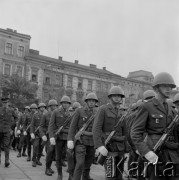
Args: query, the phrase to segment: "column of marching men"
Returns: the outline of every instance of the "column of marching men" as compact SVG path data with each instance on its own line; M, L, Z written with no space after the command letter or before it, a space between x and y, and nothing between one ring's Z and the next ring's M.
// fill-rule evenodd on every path
M104 166L105 174L105 179L121 180L124 178L159 180L174 180L179 179L178 173L170 174L174 171L163 171L169 166L165 165L169 162L175 167L175 173L179 171L179 130L178 126L179 98L179 93L175 95L173 100L169 98L171 92L176 86L171 75L163 72L156 75L152 84L153 90L148 90L143 93L143 98L134 103L129 108L125 107L123 99L125 97L123 89L118 86L113 86L108 93L108 103L98 107L98 98L94 92L88 93L84 101L85 105L83 107L77 102L71 103L70 97L64 95L61 100L59 105L55 99L49 100L48 104L40 103L39 105L33 104L25 107L23 113L15 113L9 103L7 98L1 97L2 105L0 109L0 147L4 149L5 155L5 167L10 166L9 157L9 146L12 146L12 130L14 128L18 152L17 157L27 156L27 161L32 161L32 167L43 166L40 160L45 147L46 154L45 175L52 176L54 172L51 167L53 161L55 161L58 175L57 180L63 180L63 174L62 167L66 165L64 161L67 160L68 166L67 170L69 174L68 180L93 180L90 176L90 170L93 163ZM160 167L156 173L155 165L160 163ZM127 171L123 166L127 160ZM161 138L164 133L166 138ZM16 122L16 128L12 122ZM130 155L126 160L126 154ZM146 166L147 161L150 165ZM160 146L156 148L159 143Z

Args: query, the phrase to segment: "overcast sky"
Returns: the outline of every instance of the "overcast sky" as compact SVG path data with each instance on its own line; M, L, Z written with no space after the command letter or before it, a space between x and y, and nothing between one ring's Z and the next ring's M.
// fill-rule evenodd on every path
M72 62L77 58L80 64L87 65L92 64L96 64L98 68L106 67L110 71L125 77L132 71L143 70L150 71L155 75L160 72L165 71L170 73L175 79L177 86L179 86L179 0L0 0L1 24L1 28L11 28L16 30L21 33L27 34L31 36L31 48L39 50L41 55L57 58L59 54L63 59Z

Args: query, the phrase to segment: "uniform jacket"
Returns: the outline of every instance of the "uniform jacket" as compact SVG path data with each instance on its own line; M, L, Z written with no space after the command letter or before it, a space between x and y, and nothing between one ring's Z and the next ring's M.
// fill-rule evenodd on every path
M143 156L150 151L151 151L153 147L157 142L164 132L165 128L169 125L174 118L176 114L176 112L172 107L168 105L168 112L167 112L162 104L155 98L154 98L150 101L145 103L140 107L138 112L136 116L135 123L133 123L131 130L131 137L134 144L136 148L142 156ZM165 156L165 160L167 161L171 161L179 163L179 154L175 151L177 150L172 150L165 146L163 156ZM168 141L172 143L177 143L177 136L175 136L176 132L178 135L178 124L177 127L172 131L171 136ZM145 140L143 140L143 135L146 131L146 135L147 133Z
M12 119L14 119L14 121L17 121L18 118L14 111L9 108L5 108L1 107L0 110L0 132L10 132L13 121L12 123Z
M39 111L37 111L33 114L31 123L30 128L30 133L35 133L33 134L39 135L39 129L36 133L34 132L38 129L36 128L39 128L43 113Z
M112 132L114 127L117 123L121 116L118 109L118 113L116 112L111 104L107 104L100 107L96 115L93 126L93 137L96 149L97 148L101 146L104 146L104 142L108 135ZM126 149L125 136L126 130L125 123L123 120L123 122L120 126L120 127L116 133L114 139L113 139L108 147L108 151L113 152L123 151ZM116 140L117 139L119 140Z
M97 110L96 108L92 109L94 110L90 112L90 109L86 106L81 108L78 108L76 111L73 116L69 131L68 138L68 140L73 140L74 142L74 137L77 132L82 128L83 124L84 124L88 121L91 116L96 114ZM82 135L81 138L81 143L83 143L85 145L94 146L93 138L92 136ZM92 121L92 122L88 127L86 130L88 132L92 132L92 126L94 121Z
M50 120L52 113L51 111L47 111L46 113L42 115L42 118L40 124L39 133L40 131L40 136L43 137L45 135L47 135L48 128Z
M33 116L34 112L26 113L24 117L24 125L23 125L23 129L24 131L30 132L30 125L32 120L32 116ZM28 131L27 128L28 128ZM29 128L28 127L29 127Z
M25 114L21 114L18 118L17 126L17 130L22 130L23 128L25 118Z
M55 137L55 132L57 132L60 127L63 126L64 123L66 119L70 117L70 115L69 111L67 111L65 112L63 108L59 108L61 109L57 109L53 111L49 124L48 131L50 139L51 137ZM59 139L63 140L67 140L67 132L61 132L58 136ZM67 130L68 128L69 127L64 128Z

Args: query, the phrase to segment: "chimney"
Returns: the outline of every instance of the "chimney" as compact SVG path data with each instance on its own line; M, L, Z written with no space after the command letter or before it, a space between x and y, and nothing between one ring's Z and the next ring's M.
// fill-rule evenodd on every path
M106 67L103 67L103 70L106 70Z
M75 60L75 64L78 64L78 60Z
M13 32L13 29L8 28L5 30L12 32Z
M14 30L14 33L17 33L17 30Z
M62 60L62 56L59 56L58 58L61 62Z
M90 64L90 68L96 68L96 65L92 64Z

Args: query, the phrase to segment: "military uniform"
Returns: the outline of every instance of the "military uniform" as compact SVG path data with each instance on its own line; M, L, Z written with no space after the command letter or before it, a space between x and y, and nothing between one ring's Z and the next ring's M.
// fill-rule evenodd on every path
M5 157L5 167L6 165L9 160L9 149L10 137L10 133L12 130L11 131L12 122L12 118L14 118L15 122L18 118L14 111L9 108L5 108L1 107L0 110L0 148L2 144L4 145Z
M100 107L96 115L95 120L93 126L93 136L95 147L96 148L98 148L105 145L104 144L105 140L113 129L119 120L121 116L119 113L119 109L115 110L112 105L113 104L108 104ZM126 150L126 143L125 141L126 129L124 121L123 121L120 126L120 127L111 141L108 145L107 147L108 151L108 155L107 160L105 165L106 179L120 179L122 180L122 174L118 171L117 164L124 156L124 154ZM119 167L121 172L123 172L123 168L124 164L122 163L123 164ZM109 166L110 163L114 164L114 166L110 167Z
M51 138L55 137L55 133L63 125L65 121L70 115L69 111L65 111L63 110L65 109L61 108L53 111L50 121L48 130L49 134L50 139ZM65 127L57 137L56 140L56 144L55 148L56 152L56 165L58 172L58 174L62 175L62 149L66 146L68 130L68 127Z
M25 155L26 147L26 143L23 133L23 127L25 118L25 114L21 114L19 117L17 124L17 131L20 130L21 132L20 136L19 134L20 138L18 147L19 155L20 157L22 149L23 146L23 155Z
M94 144L92 134L92 129L93 121L89 126L86 131L89 132L89 135L85 135L85 132L81 137L81 142L79 141L77 141L75 147L75 151L76 163L73 175L73 180L79 180L81 177L83 172L83 180L87 180L89 176L90 168L93 162L95 150L94 149ZM91 116L96 114L96 110L95 108L91 111L86 105L84 108L80 108L76 110L75 114L73 116L69 131L68 138L68 140L72 140L75 141L74 137L76 133L77 132L82 128L83 124L87 122Z
M30 130L30 126L32 119L32 115L33 117L34 112L29 112L31 113L26 113L24 117L24 120L23 131L26 131L27 133L26 137L27 149L28 159L27 160L29 161L31 157L31 147L32 143L31 142Z
M158 99L154 98L150 101L145 103L140 107L138 112L136 116L135 123L133 123L131 130L131 137L134 144L137 150L138 150L142 157L148 153L150 150L151 152L154 145L155 145L164 132L165 128L169 125L174 118L176 114L176 112L172 107L168 105L166 110L162 104ZM178 141L178 124L177 126L172 132L170 135L168 140L164 145L160 153L158 154L159 158L159 162L161 162L165 164L167 162L173 162L173 163L178 165L179 163ZM176 177L156 177L154 173L154 168L153 166L149 168L149 175L150 175L149 179L162 179L160 180L169 179L179 179ZM143 135L146 131L147 134L144 141L143 139ZM164 167L163 166L162 171Z
M36 129L39 129L41 120L42 118L43 113L39 111L36 111L33 116L32 119L30 127L30 134L34 133L33 134L35 135L35 139L33 141L33 154L32 161L37 164L39 165L43 165L40 163L40 159L42 154L43 149L42 144L42 140L40 136L39 130Z
M55 149L51 147L53 146L50 146L49 136L48 129L49 124L52 113L53 112L49 111L48 112L43 114L40 124L40 128L39 129L40 135L41 137L46 136L47 136L46 149L47 149L46 162L46 168L50 169L51 167L51 166L53 159L53 154L56 152L54 151Z

